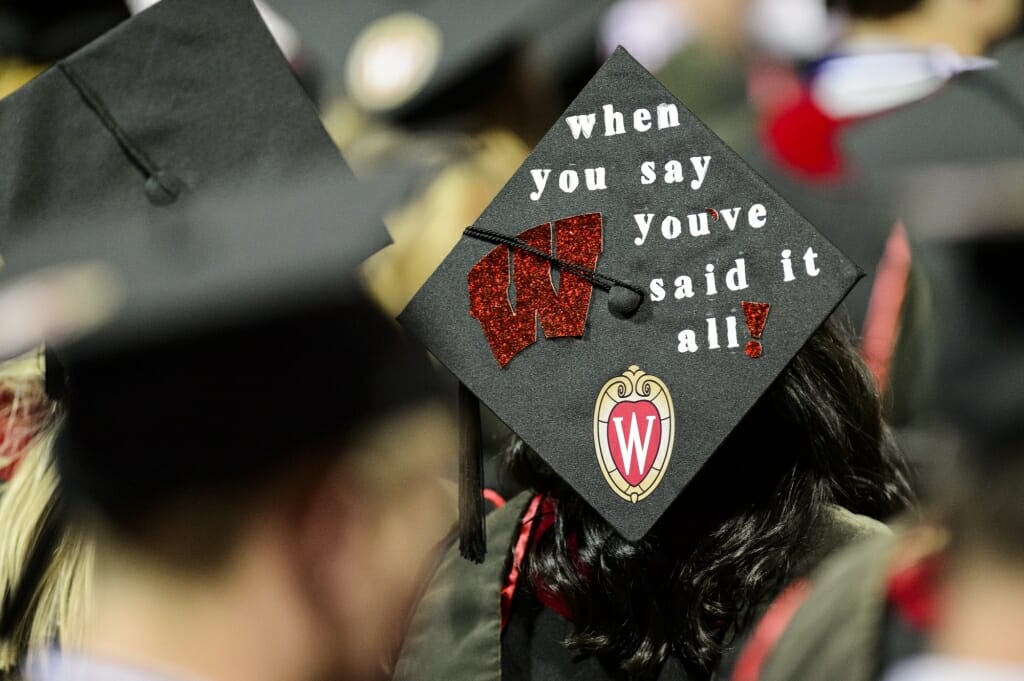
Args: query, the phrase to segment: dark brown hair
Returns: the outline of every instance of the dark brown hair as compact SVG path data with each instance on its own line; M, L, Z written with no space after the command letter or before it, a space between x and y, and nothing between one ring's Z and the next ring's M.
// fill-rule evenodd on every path
M786 584L811 527L827 505L834 504L879 520L908 508L912 495L904 462L883 419L875 384L843 331L832 320L817 331L646 537L636 544L624 540L569 487L521 443L512 449L509 464L520 481L556 500L555 527L538 540L526 562L524 572L535 589L539 585L563 600L574 614L575 630L566 643L573 652L596 656L636 678L653 678L669 655L681 659L693 678L706 678L718 664L724 649L747 624L756 607Z

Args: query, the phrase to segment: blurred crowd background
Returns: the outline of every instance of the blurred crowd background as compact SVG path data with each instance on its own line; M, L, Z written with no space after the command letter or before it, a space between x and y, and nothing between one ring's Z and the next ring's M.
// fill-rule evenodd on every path
M924 509L912 525L928 528L954 547L956 568L947 573L951 617L935 637L937 648L964 655L1007 659L1024 651L1024 286L1017 274L1024 272L1024 2L1015 0L426 0L257 0L260 10L300 82L317 104L326 128L358 176L396 170L404 179L404 202L385 220L394 242L367 262L363 271L376 298L397 315L617 45L623 46L863 270L866 275L837 314L853 330L914 469ZM0 4L0 98L149 3L145 0L3 0ZM4 432L0 441L0 481L9 480L17 466L37 466L36 481L45 477L46 464L32 460L31 429ZM505 497L514 491L493 456L507 441L501 425L493 417L485 431L488 487ZM38 424L45 419L44 397L14 400L15 389L0 390L0 420L30 413ZM19 563L25 542L0 555L0 566ZM7 364L8 382L32 370ZM14 488L2 493L9 523Z

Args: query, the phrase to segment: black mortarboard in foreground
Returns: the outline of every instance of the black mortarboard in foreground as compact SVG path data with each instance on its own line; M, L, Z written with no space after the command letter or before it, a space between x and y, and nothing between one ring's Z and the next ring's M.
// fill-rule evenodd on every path
M643 537L856 282L860 271L808 223L621 47L594 77L403 312L399 321L532 448L627 540ZM778 456L767 446L750 457Z
M896 189L891 200L901 208L915 247L915 262L928 278L930 297L934 302L923 334L930 340L923 401L923 423L955 433L973 449L971 465L996 469L1024 454L1024 422L1020 417L1024 404L1024 318L1018 312L1019 284L1017 266L1024 254L1024 198L1018 189L1024 184L1024 162L1017 160L979 164L929 165L917 164L889 183L888 190ZM920 452L934 466L934 451Z
M190 486L236 479L275 463L283 453L312 446L360 424L362 414L387 406L366 391L372 375L385 374L378 357L400 364L394 330L367 301L355 283L355 267L382 244L380 218L398 182L357 183L347 169L250 0L163 0L82 49L0 104L0 151L3 155L0 222L5 267L0 271L0 352L14 354L43 341L67 369L67 420L56 454L66 490L119 517Z
M77 227L75 244L96 244L86 262L108 269L110 281L123 283L116 310L92 334L51 343L67 370L66 425L56 447L59 469L69 494L96 504L116 520L192 488L242 484L252 476L290 463L294 456L328 454L350 434L381 416L424 399L432 390L431 371L423 353L407 350L394 324L371 304L357 283L356 266L374 249L372 230L360 229L378 219L377 188L352 181L344 186L268 190L263 197L217 198L194 205L176 225L103 222L94 229ZM173 238L153 234L172 229Z
M20 234L41 233L65 222L82 222L112 214L147 222L165 215L172 220L182 198L231 187L270 185L312 168L343 180L348 175L313 106L303 92L251 0L165 0L119 25L0 102L0 250L9 264L15 256L10 250Z
M379 210L388 205L391 187L356 185L249 0L165 0L115 29L0 103L0 245L6 260L0 279L0 355L44 341L67 368L67 383L57 381L47 361L47 391L61 391L66 414L55 450L64 497L96 508L116 524L147 517L144 512L194 492L244 487L251 480L304 458L334 453L357 428L431 395L430 372L422 353L409 352L393 325L370 304L355 283L355 265L382 244ZM0 638L10 631L32 592L32 577L59 537L61 514L52 514L16 588L4 596Z
M280 469L338 455L360 430L391 414L434 397L433 371L422 352L408 347L397 328L363 294L354 276L357 265L375 246L374 231L360 228L379 219L380 189L349 181L317 184L307 178L301 188L268 188L258 195L189 197L173 223L111 217L92 224L59 224L45 234L19 243L17 264L0 273L0 326L30 324L32 315L44 317L45 339L64 365L67 381L59 386L65 417L54 449L63 495L75 509L93 508L117 527L131 527L148 513L194 495L243 489ZM39 558L31 559L15 591L5 596L0 637L10 632L30 593ZM31 555L44 557L57 540L64 514L53 513ZM95 305L96 295L107 299L85 329L78 305Z

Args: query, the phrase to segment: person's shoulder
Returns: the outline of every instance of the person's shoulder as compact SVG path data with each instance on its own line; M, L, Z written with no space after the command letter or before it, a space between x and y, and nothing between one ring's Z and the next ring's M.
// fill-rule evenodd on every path
M813 679L823 681L871 681L878 669L885 632L890 581L908 566L916 565L940 549L941 542L936 533L928 528L908 529L895 534L870 523L838 514L843 531L860 532L859 539L825 559L809 576L794 583L769 607L745 645L734 668L732 681L782 681L790 679Z
M892 531L882 522L865 515L855 513L841 506L831 504L825 506L815 519L811 526L804 543L802 552L797 558L792 574L794 579L806 576L831 555L854 543L884 537L892 537Z
M448 548L426 586L413 612L395 669L394 680L444 680L500 678L501 602L500 594L511 545L522 516L532 496L531 492L523 492L487 515L487 556L482 564L471 563L460 556L457 542Z

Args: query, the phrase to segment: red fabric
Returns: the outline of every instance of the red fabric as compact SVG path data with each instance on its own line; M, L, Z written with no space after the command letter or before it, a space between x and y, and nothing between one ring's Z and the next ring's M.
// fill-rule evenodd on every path
M842 130L858 118L837 119L824 112L814 101L809 91L805 90L791 106L783 108L766 123L764 144L781 165L803 179L812 182L826 182L838 180L847 169L842 154L840 136Z
M897 223L888 238L871 293L865 321L860 353L875 377L879 392L887 390L892 357L899 337L902 311L906 296L911 266L911 251L908 237L902 223Z
M938 607L935 587L942 564L942 554L932 554L890 575L887 590L888 601L905 621L920 630L927 631L934 627L937 620Z
M514 546L511 567L501 591L501 625L503 630L507 624L512 602L521 573L523 560L533 544L541 537L551 530L554 524L556 508L556 501L543 495L536 495L530 502L521 522L518 537ZM572 613L567 603L540 583L534 591L534 595L540 603L552 610L567 620L572 620ZM575 555L577 543L576 536L570 535L567 539L570 552ZM586 565L578 564L581 574L586 576L590 573Z
M792 584L774 601L756 627L749 641L744 648L733 670L732 681L755 681L759 679L764 666L794 616L811 592L811 584L806 580L801 580Z
M518 537L514 546L511 567L501 591L501 626L503 630L506 626L511 609L511 604L521 572L521 566L530 542L534 521L537 517L541 506L545 499L542 495L535 495L531 500L524 515L521 523ZM553 523L553 520L542 519L542 522Z
M496 510L506 505L506 500L496 491L489 488L485 488L482 493L484 499L492 505Z

